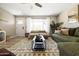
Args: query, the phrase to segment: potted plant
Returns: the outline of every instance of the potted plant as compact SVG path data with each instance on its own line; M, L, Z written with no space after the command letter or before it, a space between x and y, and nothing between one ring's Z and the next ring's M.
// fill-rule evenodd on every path
M52 33L56 32L54 31L58 29L58 27L60 27L63 23L64 22L56 23L53 21L52 22L50 25L51 31Z

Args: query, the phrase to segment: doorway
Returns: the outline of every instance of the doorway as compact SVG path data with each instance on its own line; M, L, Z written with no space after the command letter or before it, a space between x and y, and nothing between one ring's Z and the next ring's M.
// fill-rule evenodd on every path
M17 17L16 20L16 36L25 36L25 18L23 17Z

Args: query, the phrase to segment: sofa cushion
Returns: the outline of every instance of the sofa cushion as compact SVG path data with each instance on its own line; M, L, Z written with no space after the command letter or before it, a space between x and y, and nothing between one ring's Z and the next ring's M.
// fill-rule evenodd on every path
M79 43L77 42L60 42L62 43L58 43L58 47L60 52L60 55L69 56L79 56Z
M74 36L78 36L79 38L79 28L76 28L76 30Z
M69 36L65 36L61 34L52 34L53 39L57 42L79 42L79 37Z
M61 30L55 30L55 33L60 34L61 32Z

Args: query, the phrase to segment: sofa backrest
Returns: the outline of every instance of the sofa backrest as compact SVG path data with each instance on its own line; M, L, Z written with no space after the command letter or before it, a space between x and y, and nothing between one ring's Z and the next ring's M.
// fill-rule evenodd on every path
M74 36L75 36L79 37L79 28L76 28L76 30L74 34Z
M69 28L69 36L74 36L74 34L76 30L76 28Z

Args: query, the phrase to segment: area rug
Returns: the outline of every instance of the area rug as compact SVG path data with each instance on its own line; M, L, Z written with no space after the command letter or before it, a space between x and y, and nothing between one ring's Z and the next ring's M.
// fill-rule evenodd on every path
M27 38L23 39L19 42L12 46L13 47L8 48L6 48L17 56L59 56L59 51L57 45L57 43L53 40L52 39L50 36L47 40L46 38L46 50L44 51L33 51L31 47L32 47L32 40Z
M1 48L0 51L0 56L15 56L15 54L11 52L4 48Z

